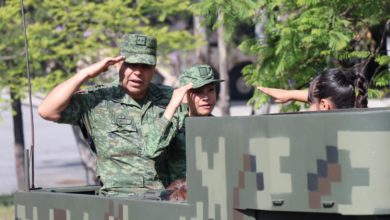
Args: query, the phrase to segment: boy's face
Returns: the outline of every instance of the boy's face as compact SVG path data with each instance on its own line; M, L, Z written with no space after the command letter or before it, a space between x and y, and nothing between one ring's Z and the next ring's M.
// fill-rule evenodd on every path
M187 94L189 110L189 116L209 116L211 113L216 103L216 88L215 83L211 83L197 89L191 89Z

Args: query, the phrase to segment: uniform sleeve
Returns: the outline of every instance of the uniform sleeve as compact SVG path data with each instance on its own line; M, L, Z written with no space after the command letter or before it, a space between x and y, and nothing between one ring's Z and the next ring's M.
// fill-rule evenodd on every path
M146 145L144 149L144 155L147 157L154 158L160 155L162 151L168 146L177 133L180 128L184 125L184 120L187 113L180 107L175 114L171 121L162 116L159 118L157 120L151 128L151 129L148 133L146 140Z
M61 123L63 123L75 125L78 125L82 115L84 114L84 112L88 110L88 100L91 100L91 94L85 93L77 93L72 96L72 97L69 104L64 111L61 112L60 120L56 122Z

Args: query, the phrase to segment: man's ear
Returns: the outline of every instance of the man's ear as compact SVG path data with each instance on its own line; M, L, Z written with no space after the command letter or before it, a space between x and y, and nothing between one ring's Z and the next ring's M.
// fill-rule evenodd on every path
M327 111L333 109L332 106L332 102L331 104L330 100L326 99L321 99L319 105L320 110L323 111Z

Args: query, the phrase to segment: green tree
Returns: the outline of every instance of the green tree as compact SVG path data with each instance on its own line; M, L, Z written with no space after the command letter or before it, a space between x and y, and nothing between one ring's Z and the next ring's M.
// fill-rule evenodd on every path
M204 25L211 27L212 30L217 30L218 40L219 64L219 70L220 78L226 82L221 84L221 89L219 97L219 106L221 107L222 115L229 115L230 113L229 78L227 65L228 45L232 45L232 34L236 28L238 22L247 20L253 17L258 7L256 0L243 0L239 1L227 0L205 0L192 4L192 10L195 15L199 15L204 17Z
M0 32L2 36L0 39L0 69L2 73L2 77L0 77L0 94L3 94L3 88L6 87L9 89L10 99L4 97L0 97L0 101L10 104L13 115L13 125L15 149L16 169L18 189L23 189L24 166L23 167L24 149L24 140L23 125L21 105L21 99L26 90L26 76L24 74L26 68L23 61L23 41L19 5L14 1L7 2L3 1L0 10Z
M244 71L247 82L253 85L291 89L298 89L307 88L310 81L318 72L330 67L347 66L372 57L378 64L383 66L389 64L389 58L382 50L377 51L385 22L390 18L390 9L387 0L366 1L352 0L337 1L315 0L299 0L295 1L283 0L262 0L261 5L261 13L257 18L260 23L262 19L266 19L265 33L266 39L251 39L242 44L240 48L257 56L257 63L248 67ZM366 71L366 78L371 85L378 86L384 86L389 84L389 73L387 68L378 68L378 71ZM253 97L250 101L256 108L267 101L267 97L256 91ZM371 95L382 95L381 91L371 89Z
M187 8L190 1L174 0L160 1L106 0L85 1L77 0L56 1L48 0L25 0L25 5L30 64L33 80L34 91L47 92L76 72L80 65L86 65L94 62L104 56L114 56L119 54L118 44L123 33L139 32L158 37L159 44L159 54L161 59L172 50L190 50L196 47L198 41L186 30L170 30L169 19L173 16L188 16ZM0 14L0 32L2 36L0 40L0 70L3 74L0 80L0 90L8 89L11 96L9 103L13 108L16 157L19 190L23 184L23 156L24 146L22 118L20 104L22 99L26 94L26 82L23 35L21 25L20 4L18 0L1 1ZM1 103L6 101L6 97L0 97Z
M170 15L176 15L184 11L189 1L170 0L160 3L148 0L138 1L126 0L128 1L110 0L101 2L69 1L45 1L41 3L38 9L37 15L41 16L41 22L36 22L29 27L38 33L29 34L32 48L39 48L32 57L33 61L41 58L43 53L46 57L45 61L41 67L36 67L39 69L50 67L48 71L43 71L43 79L45 86L39 88L50 89L71 74L75 73L77 69L77 62L86 63L91 63L103 56L111 56L119 54L119 48L120 38L126 33L139 32L158 37L159 53L161 59L173 50L187 50L195 48L196 45L195 40L187 30L170 30L168 20ZM50 18L54 20L53 22L47 22Z

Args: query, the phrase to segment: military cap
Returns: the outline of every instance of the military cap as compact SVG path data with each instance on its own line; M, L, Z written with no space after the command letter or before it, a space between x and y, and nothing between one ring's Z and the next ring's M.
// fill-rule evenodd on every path
M196 89L208 84L215 82L221 82L225 80L220 80L215 78L215 74L212 68L208 65L199 65L190 68L183 71L180 77L179 81L180 86L184 86L190 83L194 84L192 88Z
M156 56L157 42L156 38L144 35L138 34L127 34L123 39L121 46L121 55L125 57L125 62L130 63L138 63L152 65L156 65Z

